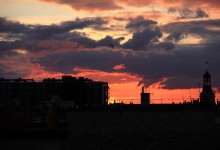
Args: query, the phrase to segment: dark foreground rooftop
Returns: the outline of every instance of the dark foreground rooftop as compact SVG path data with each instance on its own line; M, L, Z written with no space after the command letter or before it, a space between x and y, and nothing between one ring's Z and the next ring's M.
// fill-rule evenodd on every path
M213 111L202 110L196 111L198 110L188 111L189 110L181 111L127 111L125 110L121 111L109 110L111 111L95 110L80 110L67 113L67 119L69 123L68 138L58 139L47 138L43 140L42 138L30 139L4 140L0 141L1 146L7 147L4 149L12 149L18 147L22 149L43 150L49 149L82 150L86 149L89 150L97 149L104 150L126 150L130 149L141 150L189 150L196 149L205 150L210 149L212 150L216 148L216 140L219 136L219 130L220 126L215 118L218 118Z

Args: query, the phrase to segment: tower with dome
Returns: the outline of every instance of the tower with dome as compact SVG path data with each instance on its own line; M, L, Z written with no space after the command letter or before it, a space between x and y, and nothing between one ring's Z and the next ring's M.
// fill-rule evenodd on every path
M206 66L206 71L203 76L203 88L201 93L200 94L200 102L201 104L210 105L214 105L215 103L215 94L212 89L211 82L211 76L209 72L208 71L207 67ZM205 63L208 64L208 62Z

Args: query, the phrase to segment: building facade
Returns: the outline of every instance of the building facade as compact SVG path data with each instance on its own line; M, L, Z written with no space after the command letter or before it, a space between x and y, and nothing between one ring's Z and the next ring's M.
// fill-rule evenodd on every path
M62 101L69 102L73 103L77 105L107 105L109 96L108 89L109 91L108 83L106 82L95 81L82 77L77 78L69 76L63 76L62 79L58 79L52 78L45 79L41 82L36 82L32 79L8 79L0 78L0 104L14 104L24 106L35 106L44 105L47 101L51 101L54 97L58 97Z

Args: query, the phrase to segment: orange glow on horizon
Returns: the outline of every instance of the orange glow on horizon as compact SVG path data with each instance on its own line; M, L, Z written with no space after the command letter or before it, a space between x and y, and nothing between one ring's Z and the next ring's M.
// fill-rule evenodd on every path
M162 89L155 87L153 88L152 86L146 90L149 92L151 101L149 102L152 104L163 104L170 103L168 104L174 103L176 104L186 102L184 101L189 102L193 100L198 100L200 94L199 91L201 92L203 90L200 88L178 89L171 90L167 89ZM131 102L133 102L135 104L140 104L140 100L141 86L137 86L137 82L130 82L132 83L118 84L109 84L110 88L110 96L109 103L114 103L114 100L116 103L120 103L122 102L126 104L128 104ZM219 100L220 94L220 93L216 92L216 102L218 98ZM214 89L212 90L216 91L216 89Z
M110 87L109 92L109 103L115 103L113 102L119 103L123 102L125 104L133 103L136 104L140 104L140 99L141 87L143 86L137 86L140 79L139 77L129 75L125 73L115 73L117 72L110 73L97 70L77 68L74 68L74 70L79 72L80 73L72 74L65 74L57 72L50 72L43 70L45 69L38 65L31 69L31 74L25 77L26 78L32 78L36 80L41 80L48 77L53 78L60 78L64 75L69 75L77 77L84 77L89 78L93 80L98 81L108 82ZM145 92L146 91L150 93L151 104L158 104L173 103L177 104L186 101L188 102L192 100L198 100L199 96L199 90L202 91L202 88L198 89L199 88L179 89L170 90L168 89L163 89L159 87L158 87L156 83L154 86L150 86L149 88L145 88ZM220 97L220 93L216 92L216 102ZM218 90L213 88L214 92Z

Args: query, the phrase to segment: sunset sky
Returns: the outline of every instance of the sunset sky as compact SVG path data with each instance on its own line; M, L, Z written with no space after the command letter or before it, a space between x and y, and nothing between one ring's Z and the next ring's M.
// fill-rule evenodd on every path
M38 81L48 77L53 78L61 78L62 75L83 76L98 81L105 81L109 83L110 91L110 101L116 100L128 103L133 100L134 103L140 103L140 98L141 86L145 86L146 90L151 93L151 103L160 103L183 102L184 99L189 100L190 98L197 99L202 86L202 76L206 69L205 61L208 62L208 69L212 77L212 83L213 89L216 93L216 99L220 99L220 69L217 69L220 64L220 0L108 0L0 0L0 77L7 78L33 78Z

